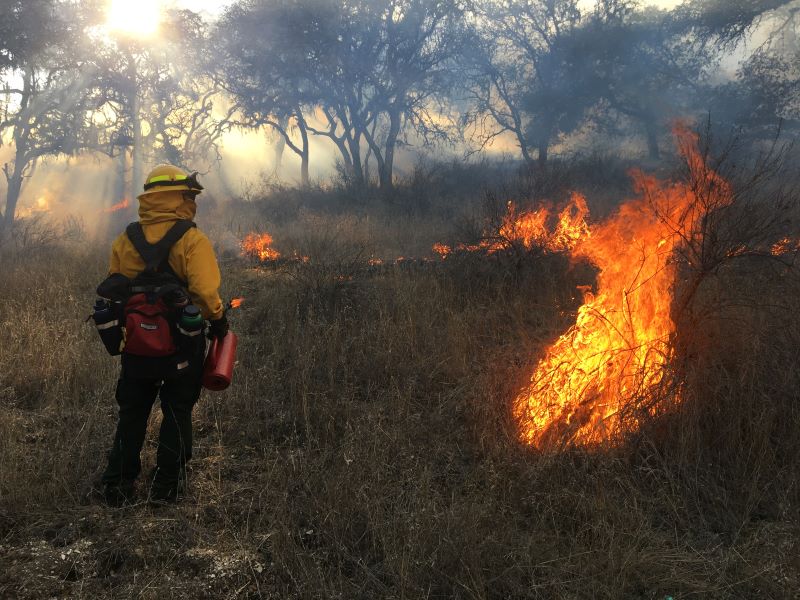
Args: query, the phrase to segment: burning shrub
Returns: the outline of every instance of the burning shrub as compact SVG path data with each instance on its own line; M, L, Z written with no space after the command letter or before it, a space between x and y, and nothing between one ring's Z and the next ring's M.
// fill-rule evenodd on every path
M490 255L506 251L519 251L527 253L533 251L541 251L553 253L570 251L589 231L586 221L588 210L585 198L577 193L573 193L570 200L557 216L546 206L533 210L519 209L513 201L507 202L505 213L498 216L495 222L490 223L479 240L474 243L462 243L453 247L440 243L433 244L432 251L444 259L456 252L461 253L478 252Z
M244 255L257 259L262 262L274 260L280 258L280 253L272 247L273 239L268 233L250 233L245 236L241 243L242 251Z
M632 173L638 197L620 207L617 213L576 240L572 256L587 260L599 269L596 292L586 291L574 325L549 347L536 367L529 384L515 400L513 412L520 425L520 435L524 442L540 448L551 448L567 445L593 445L614 440L620 433L637 429L642 421L663 413L681 402L684 371L679 367L691 356L687 339L678 339L679 328L684 338L697 328L697 320L691 311L699 287L707 276L728 259L760 253L759 244L749 244L732 236L722 240L726 214L738 198L729 183L708 165L707 155L700 151L698 137L682 129L675 133L688 170L684 182L662 182L637 170ZM676 283L681 265L690 272L680 286Z

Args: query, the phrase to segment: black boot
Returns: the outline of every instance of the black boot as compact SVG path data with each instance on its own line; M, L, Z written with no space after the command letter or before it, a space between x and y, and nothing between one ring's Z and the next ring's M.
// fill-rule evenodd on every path
M133 504L135 495L133 482L123 482L119 484L107 485L104 488L104 497L105 501L108 506L117 508L126 505Z
M179 498L185 494L186 485L185 473L179 479L177 485L165 485L159 482L157 476L153 481L148 499L148 503L153 506L163 506L175 504Z

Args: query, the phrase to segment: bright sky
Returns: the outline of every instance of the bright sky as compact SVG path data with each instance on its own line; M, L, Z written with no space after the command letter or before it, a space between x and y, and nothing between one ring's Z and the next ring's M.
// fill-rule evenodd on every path
M141 0L137 2L132 2L128 0L111 0L108 5L106 14L108 30L115 33L120 32L137 37L147 37L157 32L160 12L159 0Z
M175 0L175 5L180 8L190 9L196 12L206 12L214 16L219 15L228 5L232 4L233 0L226 0L222 1L216 0Z
M656 6L662 8L672 8L678 5L683 0L642 0L643 5L647 5ZM580 0L585 5L591 6L595 4L595 0Z
M175 0L176 6L193 10L197 12L205 11L212 15L218 15L223 11L225 7L231 4L233 0ZM645 3L658 6L662 8L671 8L679 4L681 0L645 0Z
M161 12L166 8L173 7L189 9L198 12L212 18L218 17L233 0L220 1L200 0L107 0L106 15L107 19L106 24L107 30L117 35L125 35L137 38L146 38L152 35L158 30Z

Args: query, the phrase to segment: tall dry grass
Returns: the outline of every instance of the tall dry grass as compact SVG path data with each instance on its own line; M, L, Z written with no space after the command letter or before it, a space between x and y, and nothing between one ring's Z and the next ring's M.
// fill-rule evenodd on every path
M697 301L703 316L685 372L683 404L613 449L541 454L519 445L510 405L546 347L570 325L576 308L575 285L591 283L592 272L561 257L456 257L443 263L368 268L368 256L393 253L404 234L426 248L430 220L382 221L378 218L301 211L275 230L275 237L298 246L311 260L273 270L226 254L224 296L244 295L246 307L231 318L241 342L235 385L223 394L205 393L195 411L196 446L188 498L174 508L157 511L142 504L118 510L104 508L93 491L114 426L115 360L105 356L85 319L104 267L105 249L100 243L3 256L0 296L0 595L19 597L556 598L794 598L798 588L799 364L798 272L794 266L773 271L745 262L733 263L706 280ZM394 226L385 247L377 231ZM145 463L152 466L154 447L145 447Z

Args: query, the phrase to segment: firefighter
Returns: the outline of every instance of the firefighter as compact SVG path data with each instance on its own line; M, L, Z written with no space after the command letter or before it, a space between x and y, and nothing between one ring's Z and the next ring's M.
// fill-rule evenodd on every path
M106 502L115 506L131 502L134 496L134 483L141 470L140 455L152 406L158 396L163 417L157 447L157 462L148 497L152 504L174 503L185 487L187 462L192 452L192 410L200 395L205 339L202 328L199 336L192 338L190 349L158 334L158 308L175 301L197 307L203 318L193 313L203 328L204 319L210 321L208 337L225 337L228 326L219 292L221 276L211 242L192 222L196 212L196 197L203 189L196 176L171 165L160 165L150 172L144 185L144 193L138 196L140 221L132 224L113 242L108 279L97 289L101 297L104 284L126 281L129 299L120 318L120 328L125 336L122 348L121 372L116 388L119 418L106 469L102 477ZM142 291L143 305L148 311L131 308L137 291ZM148 281L142 281L146 272L161 278L156 286L147 287ZM154 298L155 290L170 290L171 298ZM179 330L173 323L163 329ZM164 315L176 313L171 307ZM144 340L136 340L140 332Z

